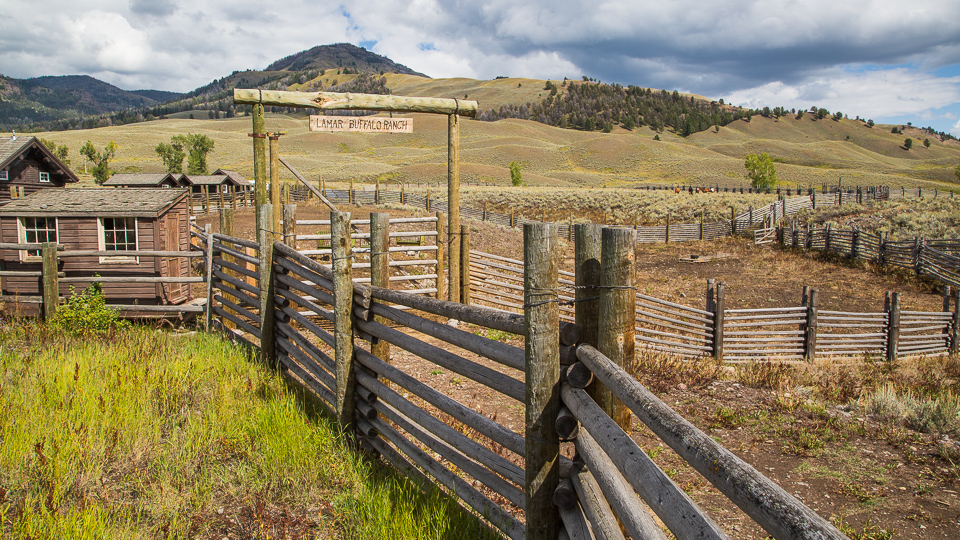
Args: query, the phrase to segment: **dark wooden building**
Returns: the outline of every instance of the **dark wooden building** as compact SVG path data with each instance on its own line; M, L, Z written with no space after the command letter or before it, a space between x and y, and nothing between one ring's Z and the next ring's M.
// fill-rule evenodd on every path
M218 169L211 175L183 175L181 181L181 185L185 187L190 187L194 193L233 193L251 190L253 185L236 172L222 169Z
M183 257L164 257L122 254L117 256L103 255L68 257L70 251L128 252L135 251L189 251L189 220L188 191L184 189L95 188L80 189L43 190L27 197L13 200L0 207L0 243L31 243L56 242L64 247L59 268L67 278L74 277L187 277L190 271L189 260ZM101 282L108 303L124 305L180 304L192 298L189 283L145 283L132 282ZM37 271L43 269L39 251L3 249L0 253L0 270ZM4 297L39 295L42 283L37 277L8 276L0 281L0 292ZM60 296L69 296L71 284L80 291L96 279L60 284ZM21 312L29 316L30 309Z
M13 137L0 139L0 204L13 198L24 197L45 188L63 188L66 184L78 182L79 178L44 145L35 137Z
M110 177L103 185L107 187L155 188L173 188L182 187L181 178L184 176L180 174L162 173L119 173Z

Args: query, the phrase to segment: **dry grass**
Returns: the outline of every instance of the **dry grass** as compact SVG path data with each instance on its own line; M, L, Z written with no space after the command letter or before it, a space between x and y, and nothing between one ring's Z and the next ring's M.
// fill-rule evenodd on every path
M519 161L529 184L592 187L632 186L644 182L745 185L743 159L748 153L767 152L784 162L777 163L778 177L784 186L832 184L842 175L845 184L945 187L955 182L952 169L960 158L960 144L934 142L929 149L918 143L909 152L901 147L905 135L890 134L889 126L866 127L862 122L846 119L813 121L809 115L800 120L754 117L751 122L739 121L717 130L711 129L684 139L665 131L656 142L648 127L629 131L617 127L610 134L565 130L521 119L485 122L461 119L461 168L464 180L509 185L508 163ZM287 133L280 141L281 153L309 179L372 181L380 175L395 173L399 182L444 182L446 169L447 118L439 115L415 114L414 134L309 133L305 116L267 115L267 130ZM77 151L87 139L100 148L112 139L120 146L112 168L118 172L161 172L163 167L153 148L178 133L202 133L217 141L209 160L211 167L231 168L252 177L251 121L249 116L229 119L170 119L117 127L37 134L70 147L74 168L83 171L82 160ZM388 73L387 78L395 94L477 99L483 107L539 99L544 82L522 78L479 81L467 79L432 80ZM294 178L283 169L280 176L290 182ZM340 83L353 76L335 76ZM919 130L906 132L922 138ZM324 82L333 82L329 73Z

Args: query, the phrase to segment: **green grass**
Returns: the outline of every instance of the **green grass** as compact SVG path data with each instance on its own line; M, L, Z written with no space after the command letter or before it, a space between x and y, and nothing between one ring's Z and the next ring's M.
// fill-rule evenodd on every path
M206 537L435 538L484 536L479 522L437 492L427 496L389 469L361 458L343 439L336 426L316 410L310 401L250 357L244 350L210 334L176 335L139 327L114 332L100 339L78 340L38 324L0 328L0 536L19 538L145 538Z

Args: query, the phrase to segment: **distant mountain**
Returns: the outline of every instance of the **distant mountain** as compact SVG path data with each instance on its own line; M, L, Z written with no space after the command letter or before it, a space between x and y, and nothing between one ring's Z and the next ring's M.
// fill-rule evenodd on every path
M348 68L354 72L374 74L382 73L397 73L418 76L428 78L427 75L417 72L388 58L347 43L319 46L288 56L269 65L264 71L298 71Z
M155 90L126 91L89 76L49 76L30 79L16 79L0 75L0 131L53 131L91 128L137 122L189 111L200 111L211 118L229 117L235 114L231 91L236 87L251 88L344 91L376 93L389 93L389 88L378 78L380 74L394 73L429 78L388 58L347 43L339 43L315 47L286 57L271 64L264 70L237 71L185 94Z
M31 124L56 121L83 116L97 116L133 108L151 107L161 102L182 95L176 93L146 90L137 92L127 91L89 76L75 75L71 76L48 76L25 79L18 79L0 76L0 125L4 130L15 127L22 128Z

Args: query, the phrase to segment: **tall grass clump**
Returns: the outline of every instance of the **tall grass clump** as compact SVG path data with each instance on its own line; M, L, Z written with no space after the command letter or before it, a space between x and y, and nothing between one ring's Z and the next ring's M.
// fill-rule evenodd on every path
M0 331L0 536L16 538L162 538L203 537L290 538L313 537L364 538L432 538L484 536L477 521L444 496L423 494L393 472L358 457L332 422L317 412L312 402L255 360L246 350L209 334L171 334L140 327L120 329L93 337L63 332L59 323L9 326Z

